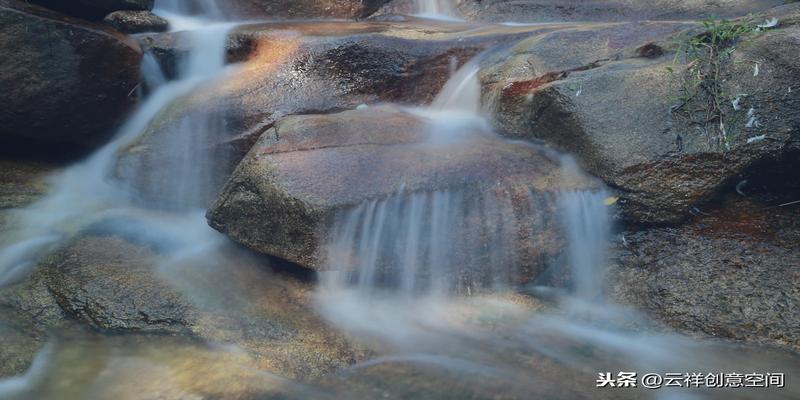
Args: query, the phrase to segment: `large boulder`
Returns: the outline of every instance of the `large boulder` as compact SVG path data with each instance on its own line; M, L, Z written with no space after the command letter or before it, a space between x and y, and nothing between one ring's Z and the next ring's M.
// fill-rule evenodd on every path
M673 0L521 0L514 1L502 0L438 0L450 2L457 17L488 22L601 22L624 21L701 19L712 17L737 17L761 11L784 4L784 0L729 0L717 1L707 0L695 1ZM378 14L397 13L407 14L421 12L417 8L415 0L394 0L380 10Z
M615 260L608 276L611 297L622 303L638 307L656 319L682 332L696 335L780 346L800 351L800 317L796 311L800 305L800 253L796 244L800 241L800 206L779 206L797 198L797 185L794 194L781 200L763 201L733 193L720 204L679 227L658 227L642 231L626 231L615 243ZM797 176L787 168L782 175L797 184ZM746 192L753 190L747 185ZM791 165L798 167L796 160Z
M488 47L521 37L538 28L495 28L464 34L459 32L464 26L438 27L434 25L378 22L332 22L328 23L279 23L245 26L231 33L228 42L228 60L236 60L249 55L248 60L210 84L175 102L158 115L140 138L122 151L117 168L117 176L131 183L143 200L163 205L181 201L178 191L189 176L202 180L188 189L202 192L192 205L207 206L239 161L259 136L284 115L328 112L354 108L360 104L389 101L405 104L419 104L431 101L454 69ZM176 58L168 49L170 43L183 44L188 38L180 35L149 35L148 48L156 48L164 64L174 66Z
M537 276L543 267L559 253L563 244L556 215L555 192L566 187L583 187L591 185L580 179L563 183L559 162L541 149L517 142L511 142L474 128L459 126L460 136L454 140L439 141L442 128L392 107L374 107L330 115L286 117L264 133L237 169L207 216L211 226L252 249L316 269L351 267L367 254L349 254L355 242L370 243L364 235L372 235L374 254L381 269L399 271L396 246L435 258L436 253L447 254L447 258L431 262L447 274L455 274L462 288L480 287L485 277L495 271L494 278L527 281ZM408 232L404 216L413 224L420 224L421 243L404 242L403 232ZM348 221L364 221L362 228L348 227ZM345 241L342 248L335 241Z
M796 145L800 118L794 105L800 95L792 88L798 66L797 58L789 55L800 51L800 30L787 22L785 29L763 32L737 45L731 59L724 63L719 79L725 93L737 94L721 100L727 138L722 144L712 122L700 126L676 113L676 99L681 98L685 61L670 51L669 43L684 40L697 30L682 24L647 23L592 27L571 32L557 32L515 47L516 54L484 74L488 96L495 105L495 118L499 130L512 137L544 140L565 151L576 154L586 168L620 191L622 209L627 220L642 223L677 222L687 217L696 206L712 199L724 188L759 162L779 159ZM551 58L556 48L572 48L576 42L577 53ZM608 46L583 48L587 42L606 42ZM783 15L798 14L799 7L784 8ZM688 28L687 35L675 35L679 30ZM734 110L733 102L739 93L741 97ZM753 73L757 64L760 74Z
M125 10L140 11L151 11L154 5L154 0L32 0L31 3L39 4L48 8L62 12L66 14L92 20L98 20L115 11Z
M108 137L136 103L135 90L139 81L139 64L141 53L138 44L109 29L61 16L40 8L15 1L1 0L0 5L0 45L9 56L0 60L0 100L4 105L0 111L0 134L6 148L22 147L21 151L46 154L56 147L63 154L68 147L85 149L95 146Z

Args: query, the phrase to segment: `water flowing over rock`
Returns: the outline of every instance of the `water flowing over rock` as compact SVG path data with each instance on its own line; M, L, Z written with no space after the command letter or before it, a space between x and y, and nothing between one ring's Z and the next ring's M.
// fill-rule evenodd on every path
M171 32L134 35L143 50L138 106L112 139L84 161L60 169L53 154L67 149L51 143L34 163L16 149L0 146L0 393L3 400L58 399L526 399L761 398L795 400L800 394L790 377L800 376L800 280L800 201L797 78L799 4L789 4L754 17L763 26L742 40L722 41L731 59L720 65L725 124L724 137L701 131L674 98L688 61L675 54L679 42L710 40L703 31L715 23L670 19L744 13L775 3L770 0L720 1L379 0L375 1L157 0L153 12L169 21ZM785 387L751 389L739 387L598 388L605 371L670 372L704 381L757 375L786 378ZM96 29L124 42L120 34L39 8L1 0L16 7L13 16L41 13L49 23ZM65 54L46 49L54 24L24 37L16 23L16 37L59 61ZM373 19L353 22L318 18L361 18L386 3ZM722 27L748 31L745 19ZM95 44L75 31L76 46Z
M444 20L459 20L459 15L457 12L457 0L393 0L379 10L375 15L380 18L384 14L397 14L412 15L424 18Z
M443 232L423 231L411 235L442 235L442 248L421 249L415 256L431 255L437 251L465 256L452 261L466 273L471 269L488 273L491 261L482 257L493 254L511 257L516 252L517 263L497 265L520 265L521 278L534 278L547 259L560 252L561 244L549 212L555 206L549 193L560 188L560 165L541 150L524 144L507 142L469 125L462 126L463 135L456 140L437 142L435 127L407 113L386 108L371 108L326 116L286 117L263 135L237 169L208 215L210 225L249 247L313 268L325 269L326 249L319 245L350 234L378 240L369 247L391 253L392 244L403 240L401 230L427 229L431 218L442 218L447 227ZM378 264L392 258L382 253L361 262ZM386 227L368 223L372 218L385 219ZM404 225L397 218L412 218L412 214L421 218ZM333 225L354 231L337 233L330 231ZM487 233L493 230L508 229L508 235ZM476 229L457 230L461 223ZM336 218L353 220L336 224ZM505 214L507 220L491 220ZM343 214L354 208L357 215ZM462 247L447 249L447 243Z
M223 77L174 103L158 116L138 140L122 151L116 172L118 177L130 183L144 201L160 202L184 180L178 170L186 165L167 151L173 143L184 143L192 136L192 150L185 153L192 161L191 170L208 177L206 197L196 205L207 206L227 179L233 169L259 136L284 115L337 111L385 101L407 104L427 103L433 100L451 72L485 48L526 33L529 29L493 29L472 31L469 35L460 35L451 28L431 25L423 32L406 32L407 23L326 23L281 23L243 26L230 33L227 45L229 58L251 53L247 61L230 69ZM213 126L221 128L206 130L200 128ZM188 126L191 119L200 125Z
M0 289L0 312L16 309L21 321L28 321L37 346L42 346L39 337L49 331L68 328L71 319L101 331L117 334L163 334L178 335L194 340L220 341L240 347L262 358L254 367L290 377L308 379L351 363L362 353L336 333L325 331L323 321L311 312L308 284L275 268L269 267L270 263L241 251L222 241L212 246L201 245L193 252L180 254L183 244L167 230L150 229L146 234L137 230L141 220L109 219L95 224L45 259L28 282ZM0 350L0 357L25 357ZM220 290L220 280L224 280L226 290Z
M0 4L0 45L5 53L13 56L0 59L0 100L4 105L0 111L0 134L3 138L5 150L20 148L21 152L45 154L60 146L59 153L67 152L69 147L84 149L95 147L109 136L136 103L135 90L139 81L139 62L142 54L136 43L109 29L61 16L38 7L26 5L20 2L4 0Z
M724 71L722 80L728 93L747 93L748 104L756 110L769 110L769 118L759 127L747 127L744 112L735 110L726 102L722 106L730 117L726 124L730 149L715 143L714 135L706 133L671 112L679 95L681 75L674 72L686 67L672 54L661 54L671 39L685 24L639 23L556 32L530 41L525 47L518 47L518 54L483 77L495 104L498 129L512 137L544 139L562 149L576 154L587 169L621 192L621 204L627 220L646 223L676 222L687 217L692 207L710 200L735 178L760 161L779 159L797 143L798 114L792 105L798 95L791 87L798 60L788 55L796 52L800 43L794 26L782 32L766 32L739 46ZM591 41L607 41L609 47L595 46L588 52L577 51L567 57L548 58L549 54L585 35ZM770 69L771 73L753 76L754 62ZM770 140L755 143L749 139L760 134L768 135ZM657 52L641 52L644 48L661 49ZM535 68L520 68L524 62ZM797 7L786 9L796 14Z

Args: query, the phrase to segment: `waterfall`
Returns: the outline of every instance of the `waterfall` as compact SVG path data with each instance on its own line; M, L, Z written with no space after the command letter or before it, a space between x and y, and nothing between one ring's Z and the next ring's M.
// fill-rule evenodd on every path
M434 19L452 20L457 19L457 14L455 8L454 0L414 0L414 14L422 17Z
M489 125L482 114L481 97L481 85L479 79L479 62L481 55L475 57L454 72L437 95L429 107L412 109L411 112L427 120L431 134L431 143L442 143L463 140L464 136L473 133L485 133L490 132ZM458 60L453 58L452 62L454 70Z
M449 111L476 116L480 114L481 108L481 86L478 75L480 68L476 58L466 64L455 73L447 82L443 88L433 101L431 108L436 111L445 112Z
M514 268L516 262L515 251L527 228L525 219L535 207L536 199L532 193L519 204L514 204L512 191L489 192L481 194L465 189L409 193L399 192L388 198L369 201L336 216L332 230L331 242L327 244L328 265L334 272L327 283L335 289L343 289L352 284L364 296L388 292L408 298L440 297L452 292L469 293L485 288L499 289L511 286L520 278Z
M169 20L171 29L175 31L194 30L201 29L212 21L220 21L224 19L224 14L221 8L215 0L194 0L190 1L182 0L156 0L154 8L155 13Z
M526 220L537 203L536 195L527 188L471 188L424 191L409 193L402 188L388 198L372 200L340 213L333 221L332 240L326 244L329 270L340 271L331 282L343 288L353 281L362 294L369 295L381 289L391 288L395 293L408 298L445 295L453 291L467 293L479 288L498 288L511 286L518 277L514 270L516 248L521 240L520 233L527 229ZM471 135L491 135L485 120L480 115L481 107L478 56L453 73L429 108L411 110L426 121L432 134L428 145L452 149L462 146Z
M38 257L47 253L49 248L88 224L112 214L135 212L131 200L131 193L125 186L108 179L117 159L118 151L138 138L158 113L178 98L222 72L224 64L225 40L231 24L205 26L201 29L189 32L192 48L175 80L167 82L152 54L143 56L141 71L144 81L152 91L140 104L126 123L122 125L112 140L86 159L50 177L51 189L46 196L27 207L16 211L13 216L17 227L0 239L0 286L11 284L25 276L35 264ZM171 1L157 3L158 9L168 9L178 3ZM177 144L170 151L176 151L175 157L181 157L182 144ZM207 124L199 123L187 123L187 132L193 127ZM191 160L186 160L187 167L179 173L192 169ZM196 183L184 178L185 188ZM215 15L200 15L204 18L210 18ZM196 194L184 194L189 199Z
M603 270L610 233L610 223L609 208L604 201L610 196L604 191L578 191L572 190L560 193L558 197L562 219L567 238L567 249L568 261L571 267L571 279L574 285L575 295L579 298L586 300L600 299L603 289Z

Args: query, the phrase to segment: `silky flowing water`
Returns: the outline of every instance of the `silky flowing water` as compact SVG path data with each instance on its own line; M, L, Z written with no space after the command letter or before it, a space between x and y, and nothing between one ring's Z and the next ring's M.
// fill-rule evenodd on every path
M417 15L428 18L447 20L457 19L457 14L455 10L455 0L414 0L414 13Z
M538 205L536 193L513 199L501 190L478 193L456 190L411 192L400 186L391 197L371 200L342 211L332 223L334 235L325 244L329 272L320 273L311 308L333 328L371 351L350 367L322 377L298 381L262 370L258 358L224 340L209 342L175 336L108 335L81 329L54 337L40 350L26 374L0 381L0 399L91 399L320 398L349 399L400 398L440 399L467 398L643 398L676 399L799 398L799 389L749 391L688 388L597 390L598 373L628 371L643 373L740 372L782 372L791 377L800 374L800 362L790 354L674 335L635 311L607 302L604 297L607 246L613 233L611 196L606 190L562 190L554 199L566 246L563 267L570 282L561 289L536 284L517 286L515 244ZM171 245L159 268L159 277L204 307L229 308L232 316L256 300L258 286L228 283L245 268L235 262L241 251L206 225L201 208L212 190L202 166L212 164L203 144L225 127L221 116L212 114L184 119L167 146L177 165L162 186L154 187L170 200L155 204L137 200L125 183L109 179L119 150L136 139L159 112L184 94L225 74L224 53L226 35L235 24L221 21L223 15L213 1L193 2L157 1L156 11L173 21L173 27L189 30L193 48L173 80L166 79L152 56L144 56L142 71L150 92L113 141L84 161L53 175L51 194L14 215L17 229L3 235L0 250L0 286L25 280L39 257L88 225L107 220L125 222L107 225L113 232ZM503 140L490 131L480 109L479 58L456 70L432 105L409 110L428 122L431 146L454 146L464 139L463 132L475 132L492 140ZM274 282L286 279L264 267L248 269L246 282ZM453 8L443 2L417 2L420 14L451 15ZM582 174L568 155L561 157L565 180ZM462 266L479 258L484 267L472 275L462 273ZM133 171L145 177L149 170Z

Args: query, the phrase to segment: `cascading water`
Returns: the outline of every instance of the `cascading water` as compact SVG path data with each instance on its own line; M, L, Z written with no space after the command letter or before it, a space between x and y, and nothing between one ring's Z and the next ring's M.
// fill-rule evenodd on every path
M602 285L594 271L599 269L610 233L608 211L603 202L607 196L604 191L565 191L555 195L538 193L526 187L502 186L495 186L408 193L402 189L388 198L373 200L342 212L334 219L331 240L326 247L329 268L334 272L326 273L320 296L321 309L335 323L349 329L392 340L398 324L416 327L422 318L436 326L438 317L431 316L461 302L458 296L478 294L486 291L503 292L520 284L524 274L519 270L524 254L519 254L540 230L548 229L541 216L550 213L547 205L550 199L560 208L576 292L586 297ZM481 93L478 78L478 57L456 71L429 108L410 110L427 122L431 137L426 146L453 149L470 144L470 137L477 135L489 140L504 141L488 130L488 125L481 115ZM578 175L575 165L564 158L564 175ZM400 316L392 322L374 323L376 318L387 313ZM591 245L591 254L583 253ZM413 310L408 315L400 310Z
M323 272L316 296L318 310L333 325L372 345L379 357L357 363L335 379L323 381L314 390L259 372L252 375L281 388L281 398L416 398L432 392L431 398L595 398L594 381L598 372L632 370L644 372L727 371L746 365L765 370L782 361L759 363L752 361L761 351L742 353L737 347L693 341L680 335L655 333L646 318L603 300L605 252L611 233L609 194L603 190L563 190L544 195L526 187L497 184L413 191L401 188L386 198L376 198L341 211L331 222L333 232L323 246L331 272ZM129 166L142 181L155 172L165 174L166 180L150 188L168 199L143 207L126 183L110 179L121 150L137 140L155 117L177 99L224 72L225 36L232 25L209 23L222 17L214 1L187 2L158 0L155 11L171 20L173 30L190 29L192 47L173 80L166 79L153 55L145 55L141 70L150 93L112 142L83 162L53 176L53 193L15 215L19 228L0 241L0 287L20 280L51 247L93 223L121 217L122 223L111 224L116 233L135 234L154 242L169 242L171 247L159 272L170 282L192 287L191 278L206 282L205 292L225 292L221 285L242 272L225 268L231 261L220 249L221 236L208 227L199 209L212 188L205 166L220 161L206 146L225 127L220 114L195 115L184 117L163 147L174 164L169 172L148 170L147 164ZM54 350L56 343L41 350L26 374L0 381L0 397L28 399L37 386L52 384L55 396L38 398L110 398L91 395L143 372L151 372L155 386L168 377L181 383L174 398L216 398L184 390L185 381L197 381L196 370L177 377L146 362L156 353L179 365L163 347L130 356L113 347L99 369L82 390L65 395L61 388L74 383L69 373L81 359ZM409 110L427 122L431 138L424 146L467 147L476 134L486 140L503 140L492 133L481 114L480 66L473 60L454 73L429 108ZM530 242L544 227L559 226L573 290L534 301L514 293L524 274L517 266L531 254L522 254L520 242ZM267 327L226 315L222 323L235 323L244 337L264 329L284 341L301 332L281 327L288 314L307 312L292 299L277 317L256 308L258 316L280 320ZM190 348L192 353L211 352L199 364L227 369L227 361L243 353L199 346ZM718 398L700 390L681 389L654 393L633 392L632 398ZM419 13L452 16L450 2L418 1ZM578 169L569 158L560 160L567 181ZM231 306L230 293L217 293L222 309ZM207 293L189 292L197 303L209 302ZM340 385L367 386L366 392L352 393ZM263 281L246 282L257 298ZM312 336L313 343L329 341L328 336ZM53 361L60 365L59 373L51 373ZM176 266L190 272L176 275ZM130 219L142 224L128 227ZM586 387L570 387L575 381Z
M196 161L208 156L202 141L213 135L213 129L221 129L209 115L199 120L186 119L176 136L180 141L168 146L169 157L183 162L173 173L182 175L178 181L182 183L165 194L180 206L180 214L162 214L138 207L132 192L125 184L112 178L119 152L139 137L155 117L177 99L213 79L224 71L226 38L232 24L213 22L222 16L213 0L191 3L170 0L156 2L156 12L169 19L173 29L193 29L187 33L191 47L186 58L179 61L176 76L173 80L167 80L154 56L145 53L141 66L142 77L149 93L130 118L119 130L113 140L88 158L52 176L50 194L13 215L16 228L0 239L0 287L15 283L29 274L40 255L47 254L54 246L96 222L111 221L105 225L124 235L133 235L155 242L167 242L173 244L171 260L179 260L207 250L214 255L222 237L206 225L203 212L192 209L200 197L207 197L208 185L204 185L205 170L198 169ZM28 373L0 382L0 397L26 399L39 390L36 386L43 383L42 375L48 371L53 346L49 345L40 351ZM59 393L58 397L73 398L81 396ZM200 265L210 257L202 257L193 264ZM132 229L129 221L138 221ZM128 221L120 224L113 221Z
M515 263L514 251L520 239L518 234L526 227L517 217L527 218L526 212L516 212L509 190L487 190L482 193L469 188L425 192L407 193L402 189L389 198L375 200L343 212L334 222L332 241L327 247L329 269L346 272L338 275L335 284L347 286L350 270L355 266L359 291L368 295L381 286L392 287L408 298L444 295L451 291L467 292L480 287L511 284L514 280L505 267ZM431 138L429 146L458 147L467 135L484 134L486 127L480 115L480 86L477 78L478 66L477 59L466 64L453 74L429 108L410 110L428 122ZM472 264L481 264L480 273L471 273L466 266ZM526 198L521 208L530 210L535 199Z
M559 304L554 312L533 312L513 296L514 283L518 278L515 238L525 225L520 223L542 211L542 204L532 192L525 197L526 208L513 207L511 198L490 190L479 196L480 202L461 191L406 193L401 191L385 199L376 199L342 212L335 220L332 238L326 248L331 272L326 272L317 298L319 310L333 324L383 350L387 356L357 365L353 371L384 365L408 364L413 371L426 371L428 380L436 377L431 368L445 375L448 386L461 379L491 377L491 382L479 381L491 392L513 393L510 398L592 398L590 391L551 390L560 387L559 374L577 374L590 390L599 371L719 371L733 368L750 357L736 348L698 343L678 335L651 332L652 323L637 313L604 300L606 250L612 233L610 212L614 202L609 191L564 189L553 194L566 246L564 252L570 291L543 291L544 298ZM469 89L477 78L477 64L469 63L454 75L432 106L415 112L430 123L433 139L427 146L452 146L460 140L466 141L470 132L485 132L487 124L478 116L480 92ZM667 389L651 394L636 392L632 398L706 398L708 391ZM561 156L562 181L587 178L571 157ZM483 276L469 278L469 261L479 259ZM466 134L444 142L435 140L437 132L450 136L455 131ZM473 129L465 129L464 115L472 112ZM449 122L456 130L443 129ZM529 356L537 360L522 361Z
M170 24L170 28L174 31L180 31L196 29L201 29L210 22L216 22L222 20L224 17L222 10L215 0L197 0L193 1L175 0L157 0L154 9L156 13L169 20Z
M601 297L604 282L603 269L603 263L606 257L606 248L608 244L610 235L610 223L608 209L605 202L609 195L603 191L564 191L559 195L562 217L567 235L567 250L576 297L587 300L597 299Z
M47 248L95 221L119 214L139 214L131 205L131 193L126 187L110 179L120 149L128 145L139 136L158 113L175 100L223 71L225 38L231 25L214 25L189 33L194 48L182 65L175 80L167 82L152 55L144 55L141 69L145 83L152 91L130 118L121 128L113 140L87 159L51 177L52 190L47 196L26 208L17 211L13 217L17 228L0 241L0 286L9 284L25 276L40 255L46 253ZM188 176L182 180L186 186L178 189L174 196L192 199L198 196L195 192L184 193L204 185ZM185 156L185 143L176 143L171 150L176 152L175 157ZM187 120L187 129L200 125L209 129L207 123L193 123ZM194 169L188 159L185 167L180 173ZM203 157L203 152L196 152L193 157ZM183 135L182 139L190 143L194 142ZM201 173L193 176L198 179L204 177ZM158 10L163 6L159 1ZM183 203L191 202L182 198Z
M457 20L457 14L455 8L454 0L414 0L414 14L427 18L450 20Z
M534 209L536 200L533 195L523 199L517 207L513 204L512 194L504 191L493 191L480 195L467 189L409 193L399 192L386 199L374 200L342 213L334 223L332 241L327 248L330 269L344 273L333 274L336 280L328 283L337 288L346 288L352 281L361 294L369 296L378 292L398 294L408 299L445 296L452 292L469 293L485 288L509 288L519 277L508 267L516 264L515 250L521 241L528 237L527 210Z
M479 116L481 112L481 86L478 79L478 75L480 68L477 57L455 72L455 73L446 83L431 105L431 110L439 112L456 112L475 117Z

